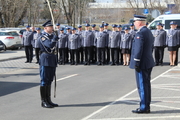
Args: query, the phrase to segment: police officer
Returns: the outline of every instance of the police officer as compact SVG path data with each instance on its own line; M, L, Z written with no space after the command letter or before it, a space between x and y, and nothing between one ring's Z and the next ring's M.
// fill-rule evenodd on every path
M179 33L177 29L176 30L177 23L175 21L171 21L170 24L170 30L168 30L167 35L166 44L168 47L170 62L170 66L174 66L175 65L175 61L177 56L176 57L177 48L179 44Z
M80 42L79 43L80 39L80 38L78 34L76 34L76 28L72 28L72 35L71 33L68 37L68 47L70 51L71 59L71 65L75 65L73 64L78 65L78 61L79 59L78 56L79 58L78 53L78 49L80 45L79 46Z
M134 23L131 23L130 26L130 31L129 32L132 36L133 37L134 37L137 31L136 29L135 31Z
M124 67L126 64L128 66L129 65L130 55L131 46L133 37L132 36L129 32L130 28L129 27L125 27L124 31L125 29L125 33L121 34L121 41L120 46L121 52L123 55L123 63Z
M157 23L156 27L157 29L154 34L154 53L156 66L161 65L163 64L164 50L164 49L166 45L166 32L167 31L163 30L163 24L159 22L160 23Z
M42 35L39 39L40 43L40 49L41 53L40 58L40 73L41 83L40 87L41 101L42 101L41 106L45 108L51 108L56 107L59 105L57 104L52 103L51 98L51 84L55 75L56 68L57 64L57 59L55 53L56 46L58 39L58 37L57 36L53 34L53 25L51 24L51 20L49 20L43 24L44 29L44 33Z
M58 38L59 36L58 44L59 58L59 65L65 65L65 60L66 52L68 45L68 38L67 34L64 33L64 28L60 28L60 32Z
M96 63L97 61L97 53L96 55L97 52L96 47L97 46L93 45L92 50L92 56L91 54L92 58L93 59L91 59L93 63ZM95 37L96 32L98 32L98 30L96 30L96 24L92 24L91 26L92 28L93 36Z
M94 41L92 30L91 32L89 29L90 24L86 23L88 24L85 24L85 31L83 31L82 36L82 45L84 49L84 53L85 59L84 65L90 65L91 53L91 49L93 45Z
M65 53L66 51L66 55L65 58L66 56L65 60L67 64L69 61L69 50L67 46ZM71 28L70 27L66 27L66 33L68 37L71 33Z
M106 64L109 64L110 60L110 50L108 46L107 45L105 49L106 59ZM109 42L109 33L111 32L108 28L109 24L107 23L105 23L104 26L104 31L107 33L108 37L108 44Z
M112 30L109 34L109 45L108 45L111 51L111 61L112 59L111 65L118 65L119 63L119 47L121 39L120 34L117 30L116 32L117 25L115 24L112 25Z
M34 43L35 53L37 61L36 64L40 63L39 62L39 56L40 50L39 41L39 37L43 34L41 32L41 28L37 27L39 28L36 28L36 32L33 36Z
M78 25L78 31L77 29L76 34L78 34L80 39L78 40L80 40L79 43L80 41L79 45L80 45L78 49L78 57L79 55L78 59L79 57L78 64L79 62L83 63L84 58L83 51L83 47L81 43L82 43L82 36L83 30L82 29L82 25Z
M122 55L121 50L119 46L119 58L118 58L120 61L121 66L123 63L123 53ZM120 34L120 38L121 36L121 34L126 33L122 30L122 26L120 25L117 26L117 30Z
M60 23L56 23L56 29L59 37L60 31Z
M132 48L130 64L130 68L135 69L136 78L137 86L140 98L140 108L136 109L137 110L132 110L133 113L150 113L151 91L151 85L150 81L151 77L151 72L154 65L154 62L152 54L153 45L153 41L154 39L152 34L150 30L145 26L146 24L145 19L146 21L146 16L134 15L134 24L137 30L138 30L136 35L135 36L133 41Z
M23 47L24 45L26 57L27 61L24 63L31 63L32 62L33 50L32 42L33 38L33 33L34 32L30 31L30 26L26 26L26 30L24 33L23 31L22 42Z
M104 65L105 61L105 49L108 43L108 39L107 32L104 31L104 26L100 25L99 28L99 32L96 32L95 37L95 38L94 42L95 41L94 43L97 48L97 55L98 61L98 65Z

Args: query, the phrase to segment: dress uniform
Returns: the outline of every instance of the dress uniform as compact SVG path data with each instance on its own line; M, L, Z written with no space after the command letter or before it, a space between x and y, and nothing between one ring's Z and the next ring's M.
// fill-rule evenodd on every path
M177 29L175 28L171 28L171 29L167 31L167 35L166 44L168 47L168 51L172 52L176 52L174 55L174 53L170 53L170 58L171 56L170 61L170 65L173 66L178 63L177 62L177 60L175 64L176 57L179 57L176 55L177 51L177 49L179 45L179 33ZM174 26L178 24L174 21L172 21L171 20L170 25L174 25Z
M121 34L121 41L120 46L121 52L123 55L123 60L124 64L122 65L129 65L130 53L132 41L133 37L132 36L129 32L129 28L127 27L125 27L125 31L127 31L125 33Z
M35 52L36 57L37 61L36 63L39 63L39 58L40 48L39 43L39 39L38 39L42 34L40 30L42 29L40 28L36 28L36 29L38 32L33 35L34 44Z
M59 37L60 31L60 23L57 23L56 26L57 32Z
M73 33L68 36L68 47L70 51L71 59L71 65L75 65L73 64L77 65L78 63L79 58L77 57L79 57L78 54L78 49L80 45L79 46L80 42L79 44L80 39L79 35L75 33L76 29L77 28L72 28L73 31L71 32ZM76 61L75 59L76 57Z
M154 53L155 61L156 65L160 65L158 64L162 65L163 64L164 50L164 49L166 45L166 32L167 31L163 30L163 26L162 23L157 23L157 27L160 27L155 31L154 36Z
M120 46L118 52L119 50L119 58L118 59L120 60L120 64L123 64L123 54L121 52ZM120 36L121 38L121 34L126 33L122 30L122 26L121 25L117 25L117 29L120 34Z
M104 65L105 61L105 49L108 44L108 37L106 32L102 30L98 32L96 32L95 37L95 41L94 39L95 42L94 43L97 49L97 53L98 65ZM102 25L98 26L100 27L100 29L104 27Z
M133 37L134 37L137 31L137 30L134 29L134 24L132 22L130 25L131 28L129 32L132 36Z
M80 43L79 44L80 46L78 48L78 54L79 58L78 56L79 60L77 61L83 63L84 57L83 51L83 47L81 43L82 43L82 36L83 30L82 29L82 25L78 25L78 31L77 29L76 34L78 34L80 38L79 41Z
M82 36L82 45L84 49L85 62L84 65L90 65L91 53L91 49L93 45L94 41L92 30L91 32L89 29L90 24L87 24L85 25L86 29L87 30L83 31Z
M69 50L67 46L65 53L66 51L66 55L65 58L66 56L65 60L67 64L69 60ZM66 33L68 37L71 33L71 29L68 27L66 27Z
M106 59L106 64L109 64L110 60L110 50L108 46L107 45L105 49ZM109 33L112 31L106 28L110 25L107 23L105 23L104 26L104 31L107 33L108 39L107 43L108 42L109 44Z
M111 31L109 34L109 45L108 45L111 51L111 58L112 62L111 65L116 65L114 64L118 65L119 63L119 47L121 40L120 33L119 32L114 30L115 31ZM115 29L117 26L118 25L113 25L111 26Z
M92 52L90 53L92 53L91 57L93 58L91 59L93 63L97 62L97 50L95 44L92 48ZM91 25L92 27L93 36L95 37L96 32L98 32L98 30L96 30L96 24Z
M55 53L56 46L58 39L58 37L53 34L53 25L51 24L51 20L48 20L47 22L42 25L45 27L45 31L39 39L40 43L40 52L41 50L40 60L39 65L40 63L40 76L41 80L40 91L42 103L41 102L42 107L49 108L57 107L59 105L57 104L52 103L51 98L51 84L55 75L57 64L57 59ZM48 27L52 29L52 32L50 32L46 31L47 26Z
M60 64L65 65L65 60L66 52L68 45L68 37L66 33L64 33L64 28L61 28L60 31L59 35L58 38L59 36L58 44L59 58L59 64L62 65Z
M152 54L153 44L154 39L152 34L150 30L144 25L139 26L136 22L137 20L138 22L142 21L142 25L144 21L145 23L146 18L145 16L135 15L134 16L134 21L135 26L138 30L137 33L134 38L132 45L132 50L131 54L130 67L131 69L135 69L136 78L137 86L140 98L140 108L137 109L132 111L134 113L150 113L151 92L151 85L150 81L151 77L151 72L154 65L154 62Z
M24 63L29 63L27 62L31 63L32 62L33 50L32 52L33 46L32 45L33 37L33 33L34 32L30 31L30 26L26 26L26 30L24 33L23 31L22 42L23 47L24 45L26 57L27 61Z

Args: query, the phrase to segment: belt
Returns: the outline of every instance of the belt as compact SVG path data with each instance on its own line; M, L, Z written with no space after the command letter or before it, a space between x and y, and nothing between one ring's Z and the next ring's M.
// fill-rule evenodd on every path
M50 54L54 54L55 56L55 52L50 53L46 52L41 52L43 53Z

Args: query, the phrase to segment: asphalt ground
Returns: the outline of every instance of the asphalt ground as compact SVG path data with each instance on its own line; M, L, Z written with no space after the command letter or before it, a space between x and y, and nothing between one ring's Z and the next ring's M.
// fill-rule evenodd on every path
M39 72L39 66L35 64L36 60L34 58L33 63L25 63L25 58L6 60L0 61L0 97L1 101L0 114L1 112L0 119L5 120L79 120L153 120L180 120L180 97L179 93L180 89L180 66L172 67L168 66L168 54L166 49L164 61L166 63L162 66L154 67L152 73L152 95L151 114L134 114L130 111L139 107L139 97L136 89L136 85L134 71L125 66L112 66L108 65L102 66L93 65L87 66L81 65L75 66L67 65L57 66L57 87L56 98L52 98L52 102L58 103L59 107L51 109L46 109L41 107L40 102L39 85L40 81ZM54 84L52 87L52 97L53 96ZM4 56L9 56L8 53Z

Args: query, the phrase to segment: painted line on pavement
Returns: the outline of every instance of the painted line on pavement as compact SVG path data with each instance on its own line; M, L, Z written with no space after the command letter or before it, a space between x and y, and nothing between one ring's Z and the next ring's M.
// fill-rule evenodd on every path
M180 116L157 116L153 117L132 117L118 118L107 118L101 119L103 118L99 119L87 119L90 120L135 120L146 119L150 120L148 119L157 119L155 120L160 119L164 119L168 118L166 119L171 118L180 118Z
M66 79L69 78L79 75L77 74L73 74L59 79L56 81L61 81Z
M137 88L135 89L130 92L119 98L113 102L110 103L96 111L89 115L81 119L82 120L91 120L88 118L90 118L100 112L112 105L119 101L123 100L124 98L130 95L136 91L137 91ZM172 68L168 70L159 75L150 81L152 82L163 76L165 74L174 69L175 68ZM111 120L113 119L109 119L107 120Z

